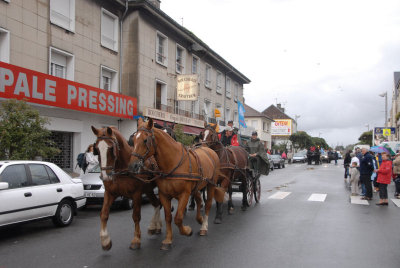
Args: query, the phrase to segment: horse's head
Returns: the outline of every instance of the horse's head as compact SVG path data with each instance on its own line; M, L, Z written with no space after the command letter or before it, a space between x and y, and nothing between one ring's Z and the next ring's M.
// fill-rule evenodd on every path
M94 145L94 154L98 155L101 172L100 178L105 181L112 179L112 173L115 169L115 165L118 158L118 154L120 149L118 141L114 133L114 128L110 127L97 129L92 125L92 131L97 137L96 141Z
M205 125L205 129L202 135L202 143L205 143L206 145L210 145L219 142L218 134L216 130L216 125L213 126L209 125Z
M136 133L133 137L133 143L134 145L132 154L133 156L132 166L131 167L134 172L138 172L140 168L144 167L144 162L150 157L156 153L156 146L154 133L153 126L153 120L150 118L148 122L144 122L141 118L138 121L138 128Z

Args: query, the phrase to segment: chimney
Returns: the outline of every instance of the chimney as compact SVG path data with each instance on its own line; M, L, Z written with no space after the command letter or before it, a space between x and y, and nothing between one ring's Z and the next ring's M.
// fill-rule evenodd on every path
M277 107L280 111L284 113L284 109L285 110L281 105L279 102L277 105Z
M147 0L147 1L157 8L160 9L160 5L161 1L159 0Z

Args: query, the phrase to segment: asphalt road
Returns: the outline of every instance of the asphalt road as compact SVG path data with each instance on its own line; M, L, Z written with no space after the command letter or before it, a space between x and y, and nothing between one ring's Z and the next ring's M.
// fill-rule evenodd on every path
M228 216L224 210L223 224L217 225L210 222L208 236L200 237L195 234L191 237L180 236L175 225L173 250L167 252L159 250L164 235L150 236L145 232L153 211L151 205L144 205L142 216L142 249L135 251L128 249L133 235L133 223L129 211L113 210L109 220L109 230L113 243L112 249L107 252L101 250L99 235L99 207L92 207L80 212L71 226L64 228L55 228L49 220L0 229L0 268L18 267L215 267L363 267L400 268L400 209L391 200L388 207L374 206L378 199L376 193L369 205L350 204L349 192L343 180L343 165L325 164L319 166L308 166L304 164L286 165L285 169L273 171L269 176L262 176L261 181L263 190L261 203L250 208L246 212L240 211L240 196L234 198L236 209L234 215ZM188 212L184 221L192 227L195 232L201 228L194 220L194 212ZM393 198L394 184L389 186L389 198ZM308 201L310 197L315 199L324 201ZM211 212L213 219L215 214L215 207Z

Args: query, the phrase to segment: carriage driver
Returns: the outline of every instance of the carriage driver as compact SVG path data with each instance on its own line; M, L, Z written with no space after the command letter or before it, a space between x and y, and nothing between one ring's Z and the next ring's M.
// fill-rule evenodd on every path
M222 132L218 135L221 142L224 146L231 146L229 145L235 146L239 146L237 135L233 133L233 128L229 126L227 126L223 132Z
M261 162L259 161L262 161L267 158L264 146L258 137L257 131L253 131L252 134L251 139L248 143L246 150L248 151L249 155L250 168L255 170L259 170Z

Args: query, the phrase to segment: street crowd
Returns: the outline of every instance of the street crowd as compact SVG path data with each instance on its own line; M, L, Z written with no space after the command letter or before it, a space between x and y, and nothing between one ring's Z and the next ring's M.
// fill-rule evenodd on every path
M394 181L395 189L395 198L400 199L400 155L399 151L393 158L389 153L384 151L376 153L366 148L356 148L354 154L352 151L348 151L345 156L344 161L345 172L344 177L345 181L349 183L351 190L351 195L356 196L360 195L363 200L373 200L373 193L379 193L380 201L375 205L382 206L388 206L388 185L390 185L392 180Z

